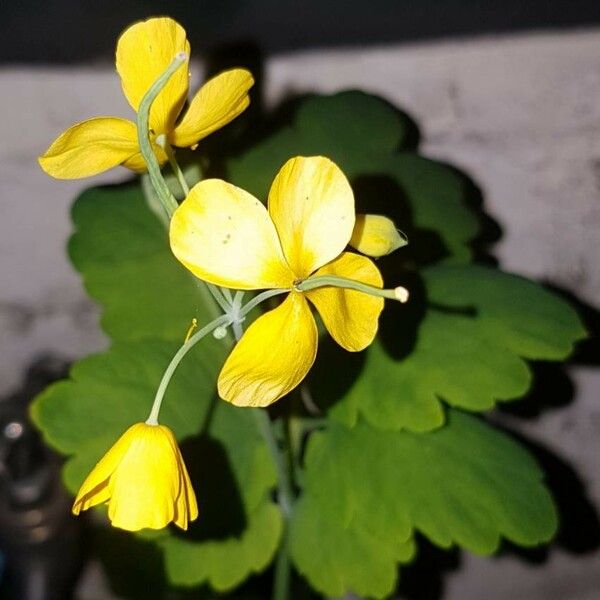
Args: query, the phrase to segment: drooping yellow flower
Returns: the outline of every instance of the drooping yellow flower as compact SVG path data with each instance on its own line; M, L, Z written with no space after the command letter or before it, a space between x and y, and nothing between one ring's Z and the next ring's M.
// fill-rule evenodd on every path
M203 85L192 100L186 112L178 122L178 118L186 101L189 84L188 60L174 74L153 103L149 119L154 152L161 165L166 161L165 144L180 147L195 147L200 140L227 124L244 111L249 104L248 91L254 83L251 73L244 69L233 69L221 73ZM72 179L94 175L121 164L137 173L147 168L139 149L136 124L130 120L114 117L97 117L75 124L60 135L39 159L42 169L51 176L62 179ZM122 89L131 107L137 111L143 97L154 82L167 68L178 53L185 52L189 58L190 46L184 29L173 19L162 17L136 23L128 28L119 38L116 50L116 67L121 79Z
M350 240L355 222L354 199L351 187L340 169L329 159L322 157L297 157L288 161L277 174L268 196L268 211L262 203L244 190L218 179L204 180L195 186L173 216L170 231L171 247L176 257L199 278L217 285L241 290L282 289L291 291L282 303L253 322L230 354L219 376L218 388L221 398L240 406L267 406L286 394L301 382L314 362L317 349L317 327L307 299L315 306L330 334L341 346L350 351L362 350L371 343L377 331L379 315L383 308L383 299L356 291L337 287L323 287L304 292L298 291L297 285L310 276L335 275L382 288L382 277L370 258L343 251Z
M171 522L185 530L189 522L197 519L198 511L195 495L182 457L172 432L166 426L137 423L128 429L97 464L83 483L75 500L72 511L75 515L93 506L104 503L108 503L108 515L113 526L132 531L144 528L161 529Z

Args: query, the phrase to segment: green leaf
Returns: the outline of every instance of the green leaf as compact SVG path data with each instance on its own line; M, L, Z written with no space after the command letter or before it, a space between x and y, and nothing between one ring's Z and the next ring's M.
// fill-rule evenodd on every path
M161 422L171 427L179 440L187 439L181 446L199 501L200 516L182 539L180 532L168 531L149 536L163 549L168 577L173 581L188 585L210 582L217 589L231 589L252 573L265 568L271 561L280 539L282 524L280 513L269 498L276 479L274 466L249 410L237 409L215 398L214 392L216 377L224 352L212 339L206 339L199 343L179 366L168 389L161 413ZM76 491L93 466L124 431L129 426L146 418L162 374L178 346L172 342L148 341L115 344L108 352L83 359L72 368L71 379L52 385L36 399L32 407L32 417L48 443L69 456L65 470L65 481L72 492ZM228 555L236 560L223 560Z
M429 301L447 307L463 310L474 310L480 326L488 332L489 337L518 355L529 359L558 360L566 358L572 351L575 343L587 335L580 319L575 311L568 303L528 279L479 266L440 266L424 270L424 275Z
M295 155L326 155L337 163L352 183L360 212L372 212L386 214L395 220L398 227L407 233L411 243L429 233L436 233L443 247L438 250L456 262L468 260L471 254L468 245L478 232L477 218L465 205L466 189L463 178L446 166L408 151L400 151L408 124L397 110L381 99L358 91L349 91L330 96L315 96L303 101L298 110L292 125L279 131L252 148L241 157L230 161L228 167L229 180L265 201L271 183L276 173L286 160ZM417 260L431 262L431 243L411 246L419 251Z
M76 231L69 242L69 254L74 265L82 275L87 292L103 306L102 328L114 340L132 340L155 338L182 341L192 319L196 317L201 324L215 318L214 306L205 288L171 255L166 227L149 209L139 186L132 184L88 189L78 198L71 211Z
M525 359L559 359L567 357L578 340L586 335L578 315L567 303L538 285L522 278L479 266L444 266L427 268L423 274L430 306L418 327L414 347L411 352L399 358L394 357L394 344L389 335L382 341L375 342L366 352L357 374L351 371L350 379L331 408L330 415L348 426L353 426L361 414L370 424L383 429L407 428L416 431L427 431L441 426L444 421L443 402L474 412L492 408L496 402L513 400L526 394L531 384L531 373ZM320 404L333 403L336 395L330 380L317 370L311 381L314 398ZM407 331L398 325L396 331Z
M200 543L173 536L159 542L165 553L166 569L172 582L177 585L191 586L203 582L208 582L214 590L225 592L237 586L253 573L262 571L271 563L279 545L282 531L282 522L280 510L275 504L264 501L250 514L247 526L239 538L231 538L221 541L209 541Z
M549 541L557 528L557 516L551 497L542 482L542 474L533 459L512 440L478 420L450 409L446 426L434 432L381 431L361 422L351 429L335 424L312 437L307 448L304 494L291 530L292 556L299 571L322 593L332 595L351 590L380 599L392 592L394 584L392 574L398 561L407 557L402 551L416 529L443 548L456 544L479 554L490 554L496 550L502 536L526 547ZM318 558L330 561L325 569Z
M415 545L411 538L403 540L400 536L381 537L366 529L362 522L340 523L336 516L325 510L320 502L309 494L303 496L295 507L290 532L290 550L298 569L309 581L312 586L327 596L340 597L350 590L361 596L387 597L396 586L398 573L397 563L411 562L415 552Z

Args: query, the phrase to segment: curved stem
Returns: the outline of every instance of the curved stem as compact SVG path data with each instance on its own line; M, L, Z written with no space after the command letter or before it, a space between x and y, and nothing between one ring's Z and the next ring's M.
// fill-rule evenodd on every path
M212 321L189 338L181 347L172 359L164 373L156 393L152 408L146 423L152 425L158 425L158 418L161 406L166 390L175 371L179 364L192 347L208 334L218 327L226 325L230 322L230 317L226 314Z
M243 317L247 314L254 308L261 303L270 298L284 293L288 293L291 291L287 289L271 289L273 290L268 290L259 294L253 298L246 304L240 309L240 317Z
M186 61L188 57L184 51L176 55L169 66L153 84L144 96L139 106L137 116L137 129L139 146L147 166L149 176L157 195L169 217L171 217L178 206L177 202L170 191L160 172L160 165L154 153L150 139L149 118L150 110L153 102L172 76Z

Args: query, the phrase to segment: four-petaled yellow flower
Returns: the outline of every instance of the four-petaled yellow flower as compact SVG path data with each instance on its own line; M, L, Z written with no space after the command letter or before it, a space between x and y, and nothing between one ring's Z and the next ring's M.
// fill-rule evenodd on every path
M108 514L113 526L132 531L144 528L161 529L171 522L185 530L189 522L197 519L198 511L195 495L182 457L172 432L166 426L137 423L129 428L98 463L83 483L71 510L75 515L97 504L108 503Z
M189 84L187 61L171 78L152 105L150 115L151 138L154 151L161 165L168 159L164 149L167 145L181 147L195 147L200 140L227 124L244 111L249 104L248 91L254 83L251 73L244 69L234 69L223 72L203 85L192 100L184 116L178 121L179 115L186 101ZM118 165L122 165L136 172L146 171L146 165L139 149L136 124L128 119L112 117L97 117L73 125L56 139L39 161L44 171L55 178L70 179L95 175ZM133 24L121 35L116 48L116 67L121 79L123 92L132 108L137 111L143 97L154 82L167 68L177 54L184 51L189 58L190 48L185 31L177 22L162 16Z
M219 376L218 389L222 398L239 406L267 406L286 394L301 382L314 362L317 349L317 327L307 300L314 304L330 334L341 346L350 351L360 351L372 342L377 331L379 315L383 308L383 299L348 289L327 286L300 293L296 286L310 276L331 275L352 279L377 287L382 287L382 277L370 258L344 251L351 238L355 222L354 196L346 177L332 161L323 157L296 157L288 161L277 174L268 195L268 211L261 202L245 191L221 180L211 179L199 182L176 211L171 221L170 234L171 247L176 257L199 278L220 286L242 290L282 289L291 291L282 303L253 322L230 354Z

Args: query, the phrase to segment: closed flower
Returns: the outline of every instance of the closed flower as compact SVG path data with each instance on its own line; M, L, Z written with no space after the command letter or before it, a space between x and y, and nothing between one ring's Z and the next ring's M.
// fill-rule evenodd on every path
M198 511L195 495L182 457L172 432L166 426L137 423L128 429L97 464L84 482L75 500L72 511L75 515L95 505L108 503L108 516L113 526L133 532L144 528L161 529L171 522L185 530L189 522L197 519Z

